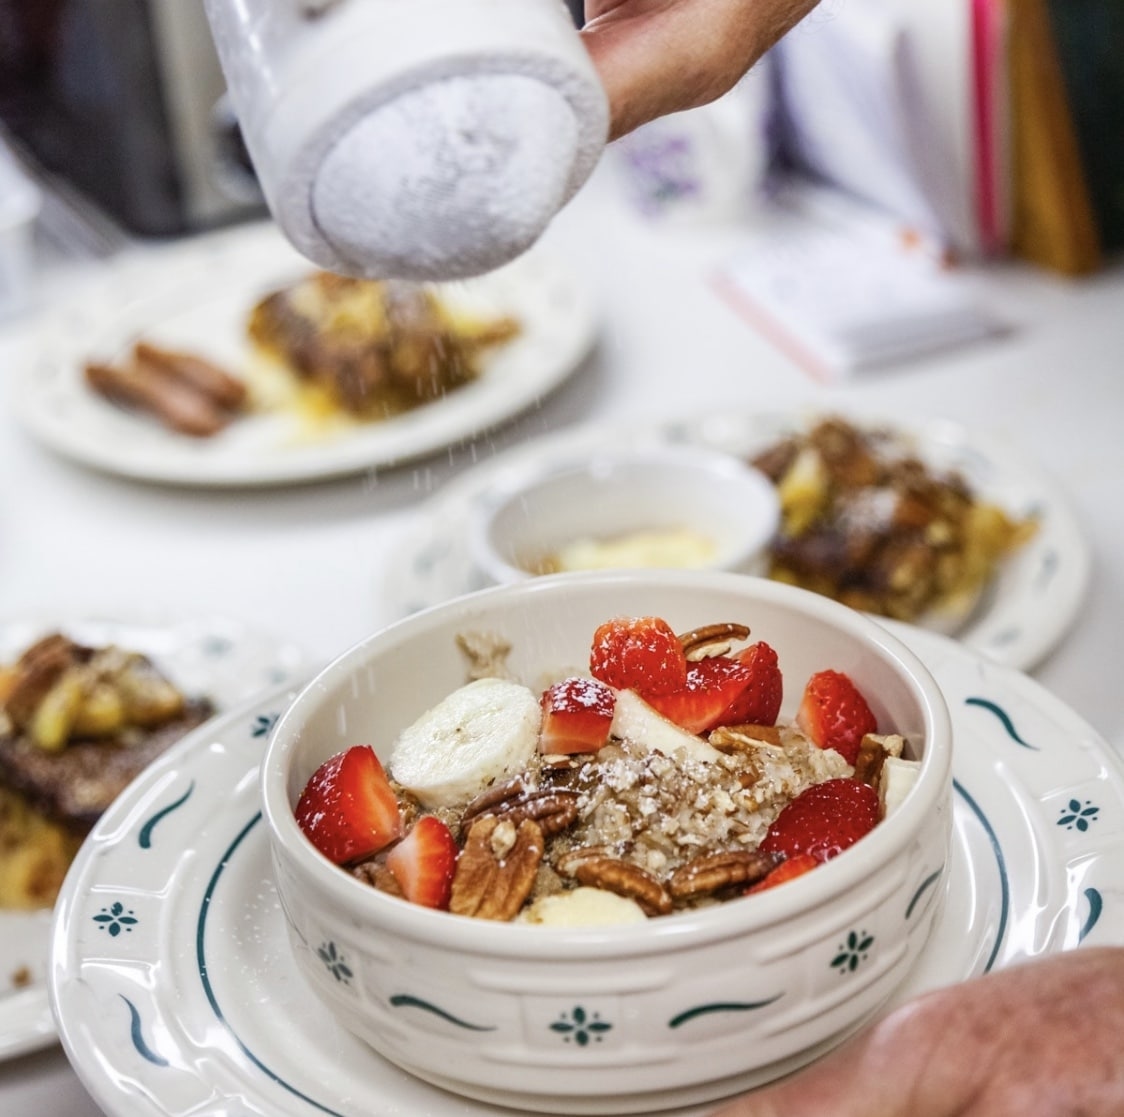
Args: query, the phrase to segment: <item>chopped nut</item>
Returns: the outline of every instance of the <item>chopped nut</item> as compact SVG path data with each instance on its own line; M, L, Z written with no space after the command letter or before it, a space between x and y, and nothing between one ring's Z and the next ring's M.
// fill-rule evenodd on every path
M386 864L380 860L371 859L357 864L350 871L353 876L378 890L402 898L404 894L398 880Z
M900 735L894 734L884 736L876 734L867 734L863 737L855 762L855 778L874 787L878 787L884 762L887 757L900 758L904 747L904 739Z
M874 734L866 734L861 741L854 765L856 779L877 788L883 765L887 755L880 740Z
M468 681L489 677L494 677L508 679L512 677L506 662L507 658L511 651L510 643L497 635L486 632L468 632L459 634L455 638L457 646L468 661Z
M720 726L709 735L708 741L714 748L727 753L740 753L754 750L761 742L779 747L782 743L781 730L776 726L751 724Z
M905 740L901 735L895 734L889 734L885 735L877 735L887 756L897 758L901 758L904 750Z
M492 830L489 843L492 854L501 863L514 846L516 841L516 825L509 819L498 819L496 826Z

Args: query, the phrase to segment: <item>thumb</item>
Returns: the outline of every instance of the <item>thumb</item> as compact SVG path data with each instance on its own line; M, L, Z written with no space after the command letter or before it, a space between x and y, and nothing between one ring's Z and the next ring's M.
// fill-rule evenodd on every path
M737 1099L717 1112L713 1117L898 1117L895 1111L874 1106L871 1085L841 1051L777 1083L760 1088ZM853 1058L857 1048L845 1048L846 1052Z
M924 1043L911 1047L905 1038L916 1032L914 1006L907 1006L851 1039L828 1056L778 1082L741 1096L716 1112L712 1117L951 1117L957 1108L925 1108L930 1090L923 1088L926 1060Z

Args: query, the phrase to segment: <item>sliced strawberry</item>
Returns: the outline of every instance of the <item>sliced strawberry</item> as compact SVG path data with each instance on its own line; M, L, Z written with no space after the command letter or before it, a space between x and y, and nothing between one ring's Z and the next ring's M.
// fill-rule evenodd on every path
M298 824L317 849L336 864L343 864L376 853L401 835L402 823L398 802L378 758L370 746L354 746L328 759L315 771L300 796L295 813Z
M780 853L791 859L808 853L819 861L825 861L837 855L871 831L880 820L881 812L878 793L869 785L850 778L836 778L808 787L785 806L769 828L759 847L764 852Z
M682 688L686 684L687 661L678 637L665 620L654 617L627 618L619 617L604 623L594 633L590 658L591 673L599 680L617 689L633 689L645 694L665 694Z
M797 725L820 748L834 748L853 766L856 759L863 736L877 731L876 719L865 699L848 676L838 671L826 670L817 673L808 680L796 718Z
M540 752L545 755L560 754L589 753L598 751L607 741L615 707L615 692L608 686L598 680L581 677L571 677L554 684L542 694L541 705L543 714L539 739Z
M750 670L727 656L716 656L691 664L688 669L685 685L673 692L659 695L642 692L643 699L666 718L692 733L704 733L723 722L726 711L734 705L753 681Z
M386 864L394 876L407 900L430 908L447 909L458 852L458 848L449 827L436 816L422 815L403 839L390 849L386 856Z
M763 878L745 890L745 895L763 891L787 882L806 873L820 864L819 860L810 854L804 853L786 859L773 869Z
M776 651L763 640L741 650L732 657L750 672L750 680L745 690L724 714L721 724L740 724L775 725L779 714L783 696L783 681Z
M720 725L739 724L774 725L779 712L782 695L782 682L775 651L762 642L745 649L735 657L715 656L688 665L686 684L674 692L658 695L642 692L644 699L665 717L693 733L703 733Z

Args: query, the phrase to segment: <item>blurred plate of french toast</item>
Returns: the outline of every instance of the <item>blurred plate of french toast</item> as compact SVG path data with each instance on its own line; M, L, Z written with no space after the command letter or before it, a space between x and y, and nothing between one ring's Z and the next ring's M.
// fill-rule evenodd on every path
M0 944L0 1058L16 1055L54 1041L45 985L46 950L53 904L70 864L89 830L117 795L157 757L206 723L212 716L266 690L299 681L307 663L301 650L228 619L209 618L180 622L32 619L0 623Z

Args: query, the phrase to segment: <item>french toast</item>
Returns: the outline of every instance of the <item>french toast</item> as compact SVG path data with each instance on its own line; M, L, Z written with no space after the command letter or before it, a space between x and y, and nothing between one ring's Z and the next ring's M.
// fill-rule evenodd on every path
M208 699L187 697L163 675L147 656L112 646L93 649L58 633L52 633L28 647L12 666L0 669L0 907L23 908L50 906L82 838L121 791L161 753L211 716L214 708Z

